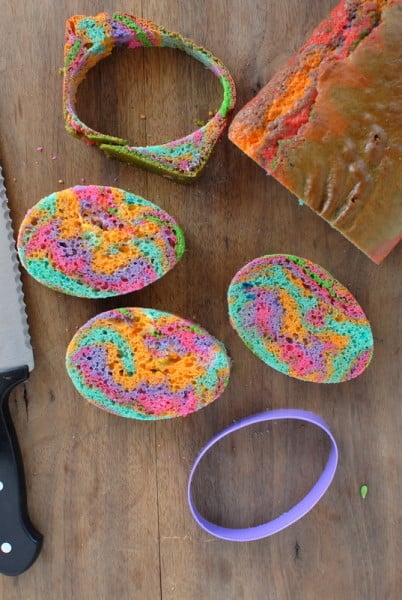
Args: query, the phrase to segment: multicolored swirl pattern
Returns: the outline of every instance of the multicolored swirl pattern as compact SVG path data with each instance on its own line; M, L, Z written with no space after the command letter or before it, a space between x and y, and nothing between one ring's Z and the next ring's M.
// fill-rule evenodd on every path
M283 373L302 380L320 383L333 383L345 381L356 377L363 372L371 360L373 351L373 339L370 325L361 307L346 288L321 267L305 259L290 255L268 255L254 260L242 268L233 278L228 291L229 314L232 325L249 349L270 366Z
M227 126L228 118L235 105L236 97L235 84L230 74L222 62L205 49L197 45L191 40L166 30L147 20L124 13L101 13L96 16L73 16L67 20L64 53L63 108L67 131L91 144L96 144L109 156L144 167L174 179L187 181L199 175L206 163L217 141ZM77 117L75 105L78 86L92 67L112 52L116 46L123 46L134 49L141 47L169 47L183 51L201 63L219 79L223 89L223 100L217 113L202 127L187 136L165 144L141 147L128 144L127 140L106 135L92 129Z
M230 361L223 345L198 325L171 314L152 309L138 308L123 308L105 312L88 321L74 336L67 350L66 361L67 370L75 386L82 396L100 408L124 417L146 420L162 419L188 415L214 401L224 390L228 382L230 370Z
M182 230L170 215L154 204L136 195L116 188L100 186L77 186L54 193L38 202L27 214L21 225L18 238L18 251L22 264L33 277L45 285L60 292L81 297L100 298L128 293L142 288L157 280L173 268L183 255L185 245Z

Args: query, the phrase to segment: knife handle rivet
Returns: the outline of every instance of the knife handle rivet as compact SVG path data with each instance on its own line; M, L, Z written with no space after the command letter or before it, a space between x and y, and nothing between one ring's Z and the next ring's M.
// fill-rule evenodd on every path
M12 550L12 546L11 544L7 542L3 542L0 547L1 552L2 552L5 554L9 554Z
M0 481L0 490L1 492L4 488L4 485L2 481Z

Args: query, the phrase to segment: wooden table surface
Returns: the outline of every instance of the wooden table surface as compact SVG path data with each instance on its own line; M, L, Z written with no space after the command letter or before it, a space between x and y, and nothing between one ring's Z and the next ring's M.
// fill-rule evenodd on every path
M177 218L186 233L187 251L178 266L165 277L142 291L108 301L90 301L57 294L23 274L36 365L29 381L12 395L11 407L24 459L31 519L44 536L44 547L36 563L17 579L0 576L0 597L9 600L216 600L316 600L398 600L401 596L401 298L401 245L378 267L265 173L223 136L199 181L186 186L111 159L65 133L61 107L61 75L65 19L71 15L119 10L146 17L207 47L227 65L237 84L239 109L300 46L337 0L196 0L90 1L15 0L3 3L0 25L0 151L14 223L17 228L28 208L53 191L85 182L118 186L151 199ZM328 421L341 450L338 470L329 492L306 518L272 538L242 544L219 541L197 528L186 503L186 484L192 462L206 440L234 420L261 410L294 407L314 411ZM225 393L211 406L187 418L156 422L131 421L99 411L77 395L63 367L66 347L77 328L97 313L117 306L145 306L165 310L196 321L225 344L233 361L231 380ZM225 295L231 278L243 264L261 255L276 252L293 253L317 262L350 288L370 318L375 338L375 357L369 369L355 381L330 386L305 383L275 372L250 353L229 325ZM80 115L96 128L131 140L139 145L171 140L196 129L195 120L206 120L222 99L219 84L200 64L174 50L119 51L92 70L79 95ZM280 424L244 432L218 447L203 466L196 490L199 505L211 519L219 519L222 524L245 526L275 517L303 496L324 464L327 447L324 438L312 428ZM360 498L360 485L368 485L367 498Z

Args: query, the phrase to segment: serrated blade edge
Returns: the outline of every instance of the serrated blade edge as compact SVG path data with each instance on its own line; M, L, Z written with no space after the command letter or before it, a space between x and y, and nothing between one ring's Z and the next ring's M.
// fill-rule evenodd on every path
M31 372L34 366L34 361L29 332L25 305L11 220L1 166L0 167L0 372L26 365Z

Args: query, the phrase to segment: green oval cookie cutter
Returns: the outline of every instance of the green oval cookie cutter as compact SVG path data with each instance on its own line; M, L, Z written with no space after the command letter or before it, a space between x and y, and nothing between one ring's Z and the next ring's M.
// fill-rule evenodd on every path
M109 156L150 170L179 181L190 181L199 175L207 162L216 143L227 125L229 116L235 106L236 96L235 84L230 74L221 61L213 56L209 51L176 33L169 32L147 20L124 13L101 13L94 17L79 15L73 16L67 20L64 51L63 88L63 111L67 131L76 137L84 139L89 145L97 145ZM192 133L176 140L159 145L143 146L132 146L124 139L107 135L92 129L80 120L76 113L76 98L78 87L90 69L112 52L116 46L123 46L134 49L140 47L169 47L183 51L201 63L219 79L223 89L223 99L220 107L214 116L203 126Z

